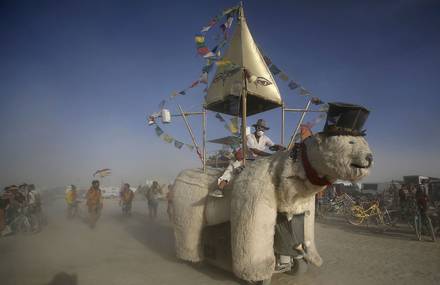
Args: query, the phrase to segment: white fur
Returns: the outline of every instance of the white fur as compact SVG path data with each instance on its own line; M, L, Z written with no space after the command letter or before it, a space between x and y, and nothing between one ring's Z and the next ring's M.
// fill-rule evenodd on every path
M319 266L322 262L314 242L314 195L325 187L313 185L307 179L299 156L295 162L289 156L289 152L282 152L269 157L260 159L248 164L241 174L230 182L225 191L226 197L222 199L207 197L208 192L215 189L217 179L222 173L210 170L205 174L200 170L184 170L176 179L173 190L174 192L176 252L178 257L191 261L199 261L203 259L201 247L201 234L203 226L223 222L230 216L233 265L234 273L240 278L251 281L269 279L272 274L275 263L273 247L274 228L277 212L285 212L291 215L305 213L305 239L308 244L308 253L311 262ZM351 166L352 162L361 166L369 164L366 158L370 151L367 143L363 137L340 136L326 137L317 133L305 141L309 160L320 176L325 176L330 182L339 179L357 181L368 174L369 169L365 168L361 169Z

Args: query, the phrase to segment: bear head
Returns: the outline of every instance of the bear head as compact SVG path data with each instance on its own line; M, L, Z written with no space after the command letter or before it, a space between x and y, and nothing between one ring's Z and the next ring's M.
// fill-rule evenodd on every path
M320 133L312 136L304 141L307 151L308 160L319 176L325 177L328 181L342 180L355 182L368 175L373 164L373 156L366 139L362 136L338 135L330 136Z

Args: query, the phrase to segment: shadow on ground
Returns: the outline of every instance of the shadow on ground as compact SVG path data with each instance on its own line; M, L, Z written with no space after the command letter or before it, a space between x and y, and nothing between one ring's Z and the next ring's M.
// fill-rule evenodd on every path
M168 261L175 263L184 264L208 276L214 280L225 281L229 280L234 281L240 284L248 284L246 283L241 283L242 281L233 275L233 273L218 268L204 262L198 263L192 263L183 261L177 258L175 254L174 234L172 226L168 221L160 219L155 221L151 221L146 214L142 214L134 212L131 217L124 217L121 215L115 215L114 219L123 224L126 231L132 236L146 247Z
M46 284L48 285L78 285L78 279L76 274L70 274L63 272L59 272L61 273L57 273L49 283Z

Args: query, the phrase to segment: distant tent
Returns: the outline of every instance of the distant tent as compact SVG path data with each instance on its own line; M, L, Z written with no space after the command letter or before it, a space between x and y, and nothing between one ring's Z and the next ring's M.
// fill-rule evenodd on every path
M252 37L245 19L242 6L240 10L239 20L228 48L223 57L223 62L230 62L233 64L219 64L214 77L207 91L206 104L206 109L226 114L237 116L241 116L240 100L245 78L247 78L247 114L248 116L282 106L282 100L276 83L257 46ZM249 72L247 76L244 75L243 68Z

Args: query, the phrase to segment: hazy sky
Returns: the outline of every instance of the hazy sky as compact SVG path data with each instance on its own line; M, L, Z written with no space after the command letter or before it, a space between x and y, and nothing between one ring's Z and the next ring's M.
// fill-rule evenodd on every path
M44 186L74 184L87 185L96 169L108 167L114 172L103 184L118 184L122 179L134 185L156 177L163 182L172 180L181 169L200 165L195 155L186 149L179 150L161 141L144 121L147 115L157 110L159 102L176 90L182 89L198 78L203 62L196 54L193 36L214 16L223 9L235 5L237 1L116 1L112 0L98 1L7 1L1 0L0 6L0 184L31 182ZM277 66L324 101L341 101L365 105L371 112L367 125L367 137L375 156L375 167L367 181L385 181L416 173L440 177L440 112L440 1L304 1L245 1L245 12L253 37ZM248 118L252 122L261 117L266 118L272 128L268 134L279 143L280 111L276 110ZM199 111L203 96L202 88L197 88L177 100L188 110ZM162 129L180 140L189 143L190 139L181 120L176 120ZM277 80L288 107L298 107L305 104L305 99L288 90L285 83ZM228 134L211 113L208 119L209 139ZM286 134L290 134L298 117L289 114ZM200 136L200 119L191 118L196 132ZM172 103L169 107L174 113L176 106Z

